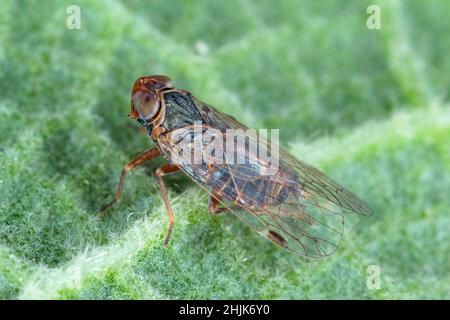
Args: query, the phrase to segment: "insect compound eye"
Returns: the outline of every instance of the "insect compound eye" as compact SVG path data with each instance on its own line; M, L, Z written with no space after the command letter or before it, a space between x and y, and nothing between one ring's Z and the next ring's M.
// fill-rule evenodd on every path
M135 92L132 97L132 101L134 109L138 112L141 118L147 120L151 118L158 112L159 108L159 100L156 94L153 94L147 91L138 90L140 91Z

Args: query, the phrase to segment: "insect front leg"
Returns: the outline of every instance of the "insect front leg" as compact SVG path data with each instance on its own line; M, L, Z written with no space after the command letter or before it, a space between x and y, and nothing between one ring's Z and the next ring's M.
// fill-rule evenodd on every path
M168 232L164 241L164 245L167 246L169 242L172 233L174 222L174 216L172 208L171 208L167 194L167 191L162 176L174 173L180 170L178 166L171 164L166 164L159 167L155 172L155 174L159 187L167 213L169 217L169 227Z
M147 161L151 160L160 155L159 150L155 147L142 153L135 158L130 162L123 168L121 173L119 182L117 186L114 198L108 203L102 206L100 210L100 216L103 217L105 210L109 208L116 202L120 199L124 185L125 179L128 172L137 167L141 165Z

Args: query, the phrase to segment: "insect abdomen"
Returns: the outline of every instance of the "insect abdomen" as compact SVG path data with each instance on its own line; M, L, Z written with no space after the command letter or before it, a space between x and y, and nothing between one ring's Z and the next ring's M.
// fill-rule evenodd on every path
M289 196L289 190L280 181L268 179L264 177L256 177L253 179L243 179L232 176L226 171L218 171L209 176L210 175L205 176L205 182L212 188L212 192L236 204L241 204L250 207L263 208L281 203Z

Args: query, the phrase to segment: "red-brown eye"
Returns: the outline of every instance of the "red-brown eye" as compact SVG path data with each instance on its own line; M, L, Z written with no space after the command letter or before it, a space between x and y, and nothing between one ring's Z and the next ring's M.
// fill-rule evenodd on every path
M132 101L134 108L139 114L140 117L145 120L151 119L158 112L159 108L159 100L157 95L151 93L146 91L139 90L133 94Z

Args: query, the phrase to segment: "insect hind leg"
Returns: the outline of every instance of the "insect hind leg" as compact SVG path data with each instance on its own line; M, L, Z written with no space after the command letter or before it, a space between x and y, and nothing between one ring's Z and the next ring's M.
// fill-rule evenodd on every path
M179 166L172 164L165 164L156 169L155 174L158 184L163 200L169 219L169 227L168 232L164 241L164 245L167 246L169 242L173 230L174 222L174 215L168 198L167 191L165 184L162 178L165 175L171 174L176 172L180 170Z
M232 211L227 207L220 207L218 206L220 202L221 197L217 195L213 196L214 195L211 195L208 202L208 210L210 214L214 215L222 213Z
M231 207L219 207L220 202L223 198L221 196L215 193L210 196L210 197L208 201L208 209L209 213L213 215L240 210L242 210L242 207L238 205L235 205Z

